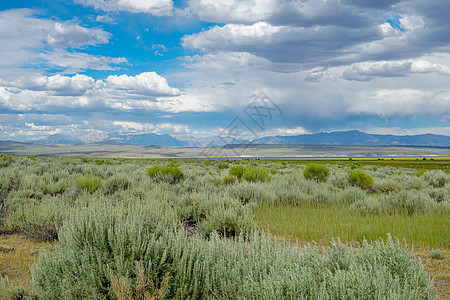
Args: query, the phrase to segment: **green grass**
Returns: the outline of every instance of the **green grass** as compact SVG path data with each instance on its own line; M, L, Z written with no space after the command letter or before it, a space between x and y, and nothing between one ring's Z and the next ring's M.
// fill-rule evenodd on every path
M315 207L303 205L295 207L283 205L263 205L256 210L256 220L260 227L269 230L271 234L286 238L293 238L307 242L313 241L328 242L337 237L345 241L361 241L364 237L368 240L375 240L381 237L385 237L388 233L401 239L405 239L410 244L426 246L450 248L450 219L447 214L432 212L412 215L396 214L368 215L364 216L357 213L351 213L347 206L321 206Z
M372 165L382 167L386 166L406 168L421 170L441 170L446 172L450 171L450 157L426 157L426 160L420 157L401 157L391 158L385 157L383 158L340 158L336 159L334 158L310 158L288 159L272 159L272 161L293 161L306 164L309 163L335 164L346 165L357 164L361 166Z

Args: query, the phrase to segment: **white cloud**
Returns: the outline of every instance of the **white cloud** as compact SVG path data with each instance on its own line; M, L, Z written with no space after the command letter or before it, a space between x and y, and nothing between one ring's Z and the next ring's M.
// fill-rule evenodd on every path
M442 64L434 64L426 60L418 59L409 59L411 60L391 61L365 62L354 64L343 73L343 78L349 80L368 81L376 77L401 77L408 76L412 74L420 74L437 73L443 75L450 75L450 67Z
M252 23L268 19L277 8L277 1L271 0L249 0L245 1L230 0L226 1L210 0L191 0L189 5L190 10L197 14L202 20L219 23L231 23L235 22L240 23Z
M409 88L410 89L383 89L367 92L362 92L360 96L360 101L354 103L348 108L348 112L355 114L377 115L382 117L405 116L413 117L427 115L440 115L450 112L450 91L427 91Z
M235 45L250 45L255 43L265 44L269 44L273 42L274 36L277 33L287 33L290 29L289 27L281 26L273 26L265 22L259 22L251 25L229 24L222 27L218 26L215 26L208 30L196 34L184 36L182 39L183 46L188 48L199 49L203 51L220 49L221 45L226 49L231 48ZM217 43L222 39L222 44Z
M347 28L336 26L297 27L293 26L275 26L265 22L259 22L251 25L228 24L221 27L216 26L196 34L187 35L182 38L182 45L187 48L196 49L206 53L229 52L245 52L278 63L301 63L305 66L317 66L323 64L327 65L336 63L352 53L351 47L370 41L383 38L381 30L376 26L364 28ZM351 58L358 61L360 57L356 56Z
M88 6L93 7L98 10L109 11L126 11L134 13L146 13L151 14L157 16L165 16L172 15L173 11L173 4L172 0L110 0L106 1L102 0L75 0L75 2L84 6Z
M334 79L334 76L328 72L327 73L327 69L322 67L316 67L318 68L314 68L308 72L305 78L305 81L312 82L318 82L324 79Z
M97 56L86 54L87 53L70 52L60 49L56 49L50 52L46 52L36 53L33 61L30 62L31 65L40 63L45 64L51 67L63 68L65 73L75 73L80 71L89 69L94 70L117 70L121 69L110 65L128 64L127 58L119 57L116 58L112 57Z
M372 134L395 135L416 135L427 134L431 133L432 134L445 135L450 136L450 127L432 127L414 128L408 129L397 127L381 127L369 126L362 129L364 132Z
M110 15L106 14L108 15L98 15L95 20L98 22L103 23L116 24L116 21L114 17Z
M296 135L307 134L308 132L306 129L300 126L296 126L298 127L290 128L278 128L277 130L277 134L282 135Z
M51 76L37 76L29 78L22 78L13 82L0 84L0 106L11 110L38 111L45 111L49 109L65 110L75 108L81 108L99 110L106 108L111 108L117 110L141 110L177 112L186 111L204 111L210 108L209 103L202 103L195 97L180 94L179 90L169 85L166 79L154 72L145 72L135 76L121 75L110 76L103 80L95 80L91 77L79 74L71 77L59 75Z
M73 21L59 22L49 19L35 17L39 11L27 9L13 9L0 12L0 58L0 76L14 76L14 73L20 73L31 72L34 68L59 67L67 70L94 69L114 69L109 65L114 64L127 63L124 58L109 58L77 52L71 50L93 45L107 44L112 35L101 29L83 27Z
M155 133L159 134L163 133L174 134L184 134L192 132L187 125L181 124L175 124L166 122L162 123L132 122L134 121L113 121L113 125L120 128L121 133L136 133L140 134L145 133Z
M209 53L201 56L199 55L195 55L191 57L187 57L183 58L187 61L186 67L202 70L231 71L252 70L258 69L285 73L296 72L300 67L296 64L278 63L274 63L264 58L245 52L219 52L215 53Z
M177 95L181 93L178 89L170 87L165 78L161 76L154 72L145 72L134 76L122 75L118 76L114 75L108 76L105 81L108 87L114 89L125 90L131 93L156 96L161 95Z
M38 76L19 80L13 83L16 86L32 90L36 90L41 91L45 90L49 91L53 91L60 95L80 95L84 94L88 90L93 89L95 84L95 80L91 77L84 75L80 74L70 77L57 74L53 76ZM97 83L101 85L101 81Z
M89 45L106 44L112 35L100 29L89 29L80 26L76 24L72 24L68 22L63 23L57 22L53 26L47 36L47 43L52 46L77 48Z
M363 13L365 9L345 4L338 0L316 1L269 0L191 0L189 4L189 9L200 17L201 20L217 23L230 23L251 24L262 21L265 21L275 25L294 25L306 27L320 25L336 25L345 27L364 26L371 23L373 18L369 18Z

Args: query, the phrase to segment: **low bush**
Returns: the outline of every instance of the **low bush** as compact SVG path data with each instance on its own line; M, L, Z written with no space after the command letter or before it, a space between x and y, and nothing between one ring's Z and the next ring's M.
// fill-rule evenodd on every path
M303 173L304 177L309 180L314 180L318 182L320 181L322 182L326 182L329 175L329 170L325 165L321 164L308 164L304 170Z
M230 176L233 176L240 180L242 177L244 173L244 172L248 169L242 166L238 165L230 168L229 173Z
M433 200L428 194L420 191L408 191L404 190L396 194L391 194L381 199L386 203L389 211L393 212L394 211L406 212L408 214L412 214L418 212L422 212L430 210L434 207L436 203Z
M156 181L161 182L167 182L173 184L177 183L184 179L184 175L182 171L178 167L164 166L162 167L158 166L154 166L147 171L147 175L152 178Z
M373 178L369 174L365 172L360 169L356 170L349 171L348 176L348 180L351 185L357 186L363 189L367 189L372 187L373 183Z
M223 179L222 183L225 185L229 185L235 183L236 179L235 177L231 176L225 176Z
M265 182L270 181L270 177L266 170L262 168L255 167L251 167L251 168L246 169L241 178L249 182Z
M434 249L429 252L429 257L433 259L441 260L444 259L444 255L442 251L439 249Z
M102 179L100 176L89 174L84 174L86 175L77 176L79 177L75 178L76 186L81 189L90 193L92 193L99 189L102 185Z
M427 170L423 169L419 170L413 174L418 177L422 176L426 171L427 173Z
M394 179L379 179L378 181L377 179L373 185L373 187L376 192L383 193L389 193L396 192L400 191L402 187L399 181ZM357 178L359 179L357 180L364 181L364 179ZM370 187L370 185L366 187L366 188ZM359 184L355 184L353 185L357 185Z
M340 203L351 204L360 201L364 200L366 197L366 193L362 190L360 188L354 187L350 187L346 189L341 191L338 195L338 199Z
M328 181L330 183L334 186L338 188L343 189L347 188L349 185L349 183L346 177L346 174L344 173L337 173L339 174L335 174L331 175Z
M113 194L114 193L121 190L126 190L131 186L131 182L126 174L117 174L112 176L105 182L104 187L105 193Z
M427 182L432 186L436 188L440 188L444 187L447 183L450 183L450 175L443 172L444 171L439 170L437 171L429 171L424 173L421 177L421 178Z
M251 210L249 208L241 207L239 208L233 207L228 208L216 209L212 211L207 215L205 220L199 223L199 227L200 231L206 236L210 236L214 232L218 233L221 236L226 237L237 236L243 234L248 234L252 231L256 229L256 224L253 219Z
M219 169L228 169L229 167L230 166L226 163L219 163L218 166Z

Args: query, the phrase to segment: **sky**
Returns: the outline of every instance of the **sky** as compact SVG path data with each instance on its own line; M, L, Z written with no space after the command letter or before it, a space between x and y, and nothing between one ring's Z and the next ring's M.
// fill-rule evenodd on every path
M377 134L420 134L429 133L450 135L450 23L448 19L450 1L440 0L189 0L1 0L0 6L0 140L34 141L55 134L84 137L93 141L117 134L151 133L201 137L220 134L238 117L251 127L244 109L263 92L280 110L280 114L266 122L264 128L258 128L258 135L289 135L354 129Z

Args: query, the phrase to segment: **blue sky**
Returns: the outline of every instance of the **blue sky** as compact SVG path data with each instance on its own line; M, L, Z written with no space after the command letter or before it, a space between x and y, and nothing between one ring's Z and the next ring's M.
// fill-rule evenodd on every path
M172 135L207 136L220 134L235 117L244 116L243 109L261 92L266 93L283 111L282 117L270 121L260 135L282 135L356 129L371 133L392 134L412 134L433 133L450 135L450 25L447 20L450 3L444 0L419 1L331 0L325 1L221 0L64 0L12 1L6 0L0 3L0 140L38 140L53 134L84 137L85 141L96 141L115 134L167 133Z

